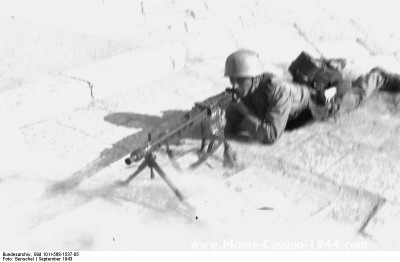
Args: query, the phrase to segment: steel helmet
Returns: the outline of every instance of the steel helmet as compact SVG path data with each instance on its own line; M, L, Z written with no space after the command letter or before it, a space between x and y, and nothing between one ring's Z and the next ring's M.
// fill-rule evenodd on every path
M256 52L249 50L243 49L234 52L227 57L225 64L225 71L224 76L235 77L255 77L263 73L263 69L260 61L259 56Z

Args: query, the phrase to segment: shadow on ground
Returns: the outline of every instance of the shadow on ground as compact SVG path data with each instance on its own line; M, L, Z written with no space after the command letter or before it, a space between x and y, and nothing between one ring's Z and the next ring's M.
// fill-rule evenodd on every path
M173 111L165 111L161 117L149 115L123 112L116 112L105 116L104 120L115 125L130 128L142 129L141 131L126 137L116 142L109 148L104 149L97 158L90 162L88 165L72 174L69 178L54 184L48 189L48 193L55 194L62 193L76 187L84 180L94 175L104 168L110 165L126 156L136 148L139 148L148 141L149 132L153 138L158 137L166 130L175 127L181 123L187 111L171 110ZM289 122L285 130L290 131L301 128L313 122L311 112L305 111L294 121ZM175 145L181 139L188 138L201 140L200 128L198 125L192 127L182 134L180 138L170 142Z
M141 131L126 137L116 142L109 148L104 149L99 156L82 169L72 174L70 178L56 183L51 186L48 191L53 194L62 193L77 186L84 180L94 175L101 170L126 156L135 149L146 143L148 138L148 134L151 133L153 137L157 137L165 130L170 129L182 122L183 117L188 111L171 110L173 111L165 111L161 117L149 115L132 113L120 112L112 113L104 117L104 120L115 125L124 127L141 129ZM400 110L400 94L385 91L373 94L371 98L366 101L368 111L384 113L389 113L398 117ZM310 112L306 110L295 119L287 124L285 131L288 132L310 125L315 122ZM182 134L181 139L186 138L201 139L200 129L197 125ZM171 143L172 144L179 142L179 138Z
M309 110L305 110L300 114L295 119L288 122L285 128L285 131L293 131L296 129L300 128L304 128L309 125L315 122L310 111Z
M135 133L120 140L115 143L109 148L104 149L97 158L90 162L88 165L72 174L69 178L54 184L48 189L47 193L54 194L63 193L79 185L84 180L94 175L104 168L121 159L136 148L147 142L148 133L151 133L155 137L168 127L172 127L181 121L181 120L186 111L165 111L161 117L156 116L131 113L123 113L119 112L110 114L105 116L103 120L116 125L131 128L141 128L140 132ZM181 138L190 137L200 137L195 130L189 130Z
M101 198L123 206L124 202L135 203L151 209L161 216L165 216L166 213L174 216L178 215L187 221L194 221L194 209L185 202L180 202L167 186L163 184L157 186L151 185L140 185L140 187L133 185L122 186L118 184L112 184L98 187L94 189L84 190L77 188L81 182L93 176L103 169L127 156L135 147L139 147L147 141L149 131L155 136L167 128L175 126L182 121L182 117L188 112L185 111L165 111L161 117L156 116L121 112L112 113L104 117L104 121L120 126L131 128L141 128L140 132L135 133L120 140L115 143L109 148L104 149L99 156L85 167L75 172L68 178L50 185L46 192L48 196L56 196L60 194L71 193L76 199L66 208L69 210L74 209L88 202L94 198ZM200 138L200 133L197 125L182 135L182 138ZM46 215L46 220L57 216L57 212Z

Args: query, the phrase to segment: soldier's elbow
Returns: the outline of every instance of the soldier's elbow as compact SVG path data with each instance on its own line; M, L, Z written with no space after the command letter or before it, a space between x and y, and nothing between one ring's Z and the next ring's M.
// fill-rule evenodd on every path
M261 140L260 142L265 145L271 145L275 143L275 142L279 139L275 137L269 137L271 138L266 138Z
M267 134L264 133L262 136L259 136L259 139L258 139L261 144L270 145L275 143L279 138L279 137L276 132L271 132Z

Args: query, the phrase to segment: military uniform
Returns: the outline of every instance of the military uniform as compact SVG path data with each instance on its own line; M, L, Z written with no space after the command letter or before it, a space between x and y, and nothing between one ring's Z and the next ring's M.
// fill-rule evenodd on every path
M359 76L355 81L348 81L344 80L337 84L337 93L335 97L331 102L318 105L315 99L310 99L310 109L314 118L318 120L324 120L330 117L346 114L360 107L365 101L374 91L382 89L392 91L400 91L400 80L399 75L391 74L380 68L373 68L371 71L364 75Z
M230 134L237 131L242 128L246 131L250 132L251 136L256 136L256 139L263 143L273 143L280 137L285 129L287 122L294 119L305 110L307 110L309 103L309 98L310 94L306 86L290 82L283 81L269 74L264 74L257 88L254 93L242 99L242 102L247 106L251 113L262 121L258 125L250 121L240 113L235 104L233 104L226 110L226 133Z
M256 116L261 121L258 123L250 120L248 116L244 116L237 107L235 103L228 107L226 114L226 124L225 131L228 135L234 132L241 130L248 131L251 137L262 143L271 144L278 140L284 131L287 123L293 120L306 110L310 110L314 118L318 120L324 120L330 117L345 114L356 109L376 90L388 87L388 78L383 70L375 68L368 73L359 77L353 82L344 80L337 84L337 95L331 102L318 105L312 97L312 92L306 85L280 80L268 74L264 74L255 92L248 96L243 98L242 101L247 107L252 115ZM395 87L400 86L400 81L397 80L399 85Z
M380 68L374 68L368 73L361 76L352 82L343 80L340 73L333 74L340 71L324 70L320 71L321 75L316 75L312 88L306 85L280 79L270 74L264 73L257 53L250 50L242 49L234 52L227 57L225 64L225 76L229 77L233 87L238 91L239 100L228 107L226 111L225 135L229 135L243 130L248 132L251 138L262 143L271 144L280 138L286 127L287 123L298 118L300 114L309 111L315 119L322 120L347 113L356 109L376 90L383 88L400 91L400 76L396 74L391 74ZM325 89L333 84L336 88L336 94L329 98L327 92L332 90ZM328 64L336 59L326 60ZM345 62L338 58L338 62Z

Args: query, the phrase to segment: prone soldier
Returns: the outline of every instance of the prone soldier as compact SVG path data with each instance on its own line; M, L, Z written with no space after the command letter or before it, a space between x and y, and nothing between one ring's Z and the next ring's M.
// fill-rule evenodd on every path
M340 79L335 83L334 92L330 89L326 90L324 88L314 89L307 85L281 79L263 70L258 54L251 50L240 49L234 52L227 57L225 64L225 76L229 77L230 81L238 96L237 101L231 104L226 111L226 120L225 133L228 137L245 130L249 135L250 139L266 144L271 144L277 141L283 133L288 122L295 120L305 111L309 111L316 120L324 120L334 116L339 116L356 109L376 90L384 89L394 91L400 91L400 76L386 71L378 67L373 69L366 74L359 76L354 82ZM321 83L315 84L324 84L321 77Z

